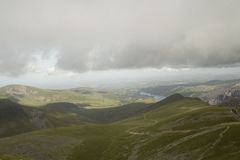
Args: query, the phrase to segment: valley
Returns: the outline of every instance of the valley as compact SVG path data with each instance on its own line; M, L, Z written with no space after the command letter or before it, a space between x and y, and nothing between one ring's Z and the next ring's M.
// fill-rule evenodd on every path
M13 160L17 159L28 160L43 160L47 159L54 160L77 160L81 159L96 160L123 160L127 159L132 160L155 160L159 159L174 160L196 159L201 160L223 160L227 158L231 160L236 160L239 155L238 147L240 144L240 140L238 136L240 133L240 123L231 111L229 107L223 107L211 106L197 98L188 98L175 94L159 102L147 105L138 104L131 106L112 108L114 109L103 109L82 111L74 105L70 104L55 104L46 106L48 115L56 115L48 119L56 118L56 122L63 123L63 126L54 126L21 134L0 139L0 157L4 160ZM69 117L63 119L62 115L78 115L78 120L71 121Z

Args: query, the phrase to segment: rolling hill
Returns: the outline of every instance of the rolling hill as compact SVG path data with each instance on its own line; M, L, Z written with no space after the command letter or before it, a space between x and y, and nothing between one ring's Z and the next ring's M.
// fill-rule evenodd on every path
M77 125L72 125L67 127L47 129L0 139L0 154L1 159L6 160L10 159L14 160L20 157L24 160L77 160L81 159L94 160L159 160L190 160L194 159L201 160L236 160L240 158L239 148L240 144L240 123L236 114L232 113L228 107L221 107L211 106L197 98L186 98L179 95L173 95L158 103L148 106L148 108L140 111L136 114L130 114L129 116L121 118L117 121L105 123L96 123L90 122ZM55 106L49 108L56 109ZM63 111L66 108L62 107Z
M127 104L138 102L153 102L153 98L146 97L139 95L133 90L121 89L123 90L105 90L89 88L78 88L72 89L58 90L42 89L29 86L17 85L11 85L0 88L0 98L5 99L9 99L23 105L35 107L41 107L46 105L50 103L54 103L63 102L72 103L83 107L90 108L104 108L115 107Z

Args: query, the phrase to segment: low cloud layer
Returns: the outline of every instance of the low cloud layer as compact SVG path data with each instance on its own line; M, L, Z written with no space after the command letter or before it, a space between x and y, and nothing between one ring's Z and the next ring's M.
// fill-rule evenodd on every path
M240 1L236 0L156 0L123 0L119 1L111 0L43 0L39 1L31 0L10 0L6 1L0 0L0 72L9 75L17 75L27 72L27 66L33 62L34 56L40 51L42 57L48 57L49 50L57 50L58 54L56 57L56 68L77 72L82 72L92 70L127 69L152 68L172 67L174 68L213 67L236 66L240 64L240 9L239 11Z

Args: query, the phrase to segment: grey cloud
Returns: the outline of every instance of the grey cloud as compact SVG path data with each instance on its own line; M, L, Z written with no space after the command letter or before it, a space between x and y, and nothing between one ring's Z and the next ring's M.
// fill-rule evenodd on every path
M24 69L26 65L26 60L27 62L28 57L27 55L22 53L15 50L16 51L12 50L6 49L4 51L0 53L0 71L1 73L13 76L22 74L23 72L24 74ZM20 66L22 67L19 67Z
M0 0L0 41L2 45L0 47L0 73L12 74L24 73L25 69L31 58L34 50L58 48L59 52L57 66L62 69L80 72L91 70L126 69L131 69L151 67L160 68L165 66L172 67L216 67L238 65L240 62L240 12L238 8L240 2L236 0L197 0L123 0L119 1L113 0L105 0L101 1L93 0L44 0L40 1L30 0L25 0L21 1L13 0L6 1Z

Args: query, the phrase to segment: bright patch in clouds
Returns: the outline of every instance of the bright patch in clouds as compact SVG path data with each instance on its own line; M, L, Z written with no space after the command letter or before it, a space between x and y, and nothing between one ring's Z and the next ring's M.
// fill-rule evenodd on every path
M57 58L59 54L59 50L57 49L51 49L53 50L45 51L38 51L33 53L31 59L32 57L32 59L27 66L27 72L25 73L34 73L46 75L50 76L59 75L73 76L75 73L71 71L63 70L59 68L58 69L56 65L57 63Z
M32 60L28 63L27 68L28 72L39 73L46 73L53 72L55 71L55 67L57 62L57 57L58 51L56 50L52 50L48 51L38 51L32 54Z

